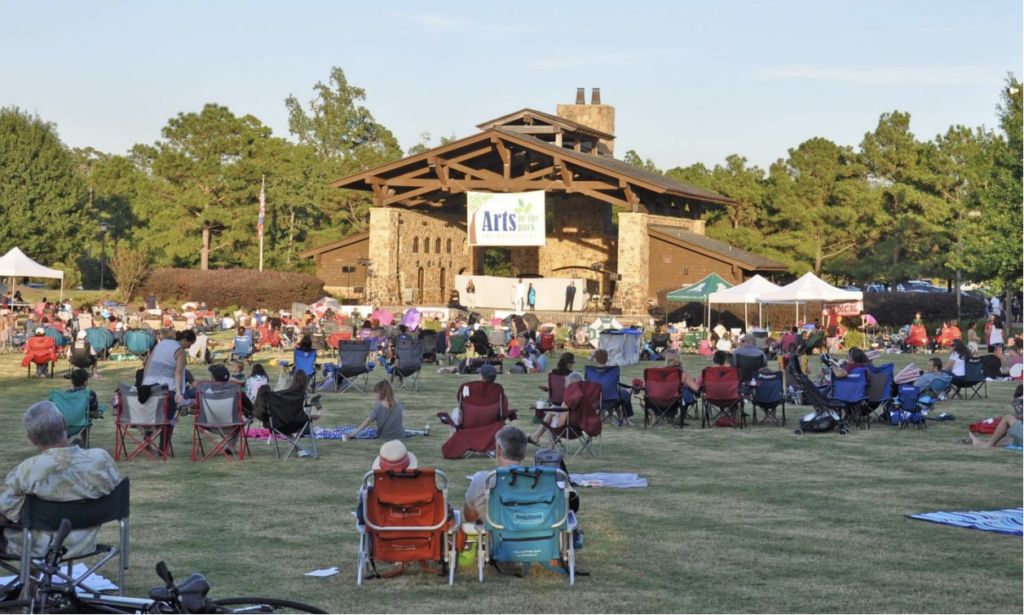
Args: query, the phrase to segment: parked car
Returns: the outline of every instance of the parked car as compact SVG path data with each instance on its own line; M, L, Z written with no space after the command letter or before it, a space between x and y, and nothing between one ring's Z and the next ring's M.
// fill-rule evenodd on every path
M865 288L865 292L886 292L887 288L883 284L875 283L870 283Z

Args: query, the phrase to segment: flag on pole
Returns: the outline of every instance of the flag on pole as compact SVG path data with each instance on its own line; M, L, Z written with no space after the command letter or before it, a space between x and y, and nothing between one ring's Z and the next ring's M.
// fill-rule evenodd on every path
M257 228L259 238L263 239L265 215L266 211L265 205L266 203L265 186L265 179L261 186L261 191L259 195L259 214Z

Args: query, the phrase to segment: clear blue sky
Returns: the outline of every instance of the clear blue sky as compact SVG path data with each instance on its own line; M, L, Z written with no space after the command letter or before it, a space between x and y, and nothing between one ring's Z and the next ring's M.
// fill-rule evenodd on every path
M137 142L154 142L170 116L215 102L257 117L280 135L288 136L284 99L291 93L306 101L315 82L328 79L331 66L343 67L351 83L367 89L369 110L409 148L422 134L468 136L480 122L526 106L553 113L559 102L573 102L576 87L599 88L604 102L616 106L617 156L632 148L664 168L704 161L709 166L736 152L765 167L807 138L818 136L855 146L884 111L911 111L913 131L928 139L953 124L993 126L1000 85L1008 70L1021 77L1023 16L1021 0L972 3L894 0L854 3L791 1L621 3L617 2L438 2L432 3L252 2L0 1L0 106L16 105L56 123L66 143L122 154Z

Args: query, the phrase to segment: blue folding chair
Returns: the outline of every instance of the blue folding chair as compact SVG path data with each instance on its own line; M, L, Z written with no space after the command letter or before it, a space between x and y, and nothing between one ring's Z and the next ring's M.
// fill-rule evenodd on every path
M753 422L757 425L757 418L756 413L758 408L762 409L764 416L760 424L771 422L776 425L782 426L786 423L785 408L785 399L783 385L783 372L776 372L766 373L756 372L754 377L755 383L750 397L753 407ZM782 415L781 422L777 415L777 410L781 406Z
M603 422L609 422L618 414L621 425L626 418L633 415L630 392L631 388L620 383L620 368L616 366L599 367L594 365L587 365L585 369L585 380L589 382L595 382L602 386L601 414Z
M247 361L253 356L253 344L251 335L247 335L239 337L237 335L234 339L232 350L228 359L232 361L237 360Z
M890 415L893 409L892 388L894 376L894 364L890 363L877 366L868 365L867 369L871 371L872 376L867 388L867 405L870 412L865 418L869 429L872 420L883 421Z
M515 562L524 564L524 577L535 562L548 569L569 576L570 585L574 585L576 572L573 531L576 527L575 515L569 509L569 476L560 469L548 467L527 468L513 466L498 469L488 475L488 489L485 496L486 510L477 557L479 581L483 583L485 563L490 562L494 564ZM551 566L551 560L558 560L560 567Z
M94 351L98 357L106 357L113 346L115 342L115 335L104 327L92 327L86 329L86 340Z
M149 352L155 347L156 343L155 336L149 331L142 329L134 329L126 332L125 337L125 347L131 357L140 359L144 359Z
M305 372L309 378L311 390L315 390L317 371L319 367L317 363L317 350L304 351L298 348L293 351L293 358L292 362L282 361L277 362L289 373L294 373L295 370L301 370Z
M892 414L892 423L900 428L906 428L913 424L919 429L927 427L924 411L926 407L921 403L920 390L915 386L907 384L899 386L896 408Z
M867 375L865 369L855 369L843 378L834 378L831 399L843 412L847 422L851 422L861 428L865 427L865 415L870 412L867 405Z

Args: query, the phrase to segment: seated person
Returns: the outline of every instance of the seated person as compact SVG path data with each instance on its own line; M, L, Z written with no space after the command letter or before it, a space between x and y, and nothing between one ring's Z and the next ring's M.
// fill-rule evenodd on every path
M516 425L508 425L496 433L495 438L496 445L495 456L497 468L503 468L513 466L522 466L526 456L528 440L525 432ZM471 477L471 481L466 493L466 502L462 518L464 522L475 522L486 518L486 494L488 490L488 479L489 471L485 470L476 473Z
M89 371L80 368L72 371L70 377L72 388L67 392L74 392L82 390L87 390L89 394L89 405L88 412L90 418L98 418L100 415L98 399L95 392L86 388L89 377Z
M561 355L558 361L556 368L551 371L551 374L561 376L567 376L572 373L575 362L575 355L571 352L566 352Z
M396 472L410 472L418 469L418 461L415 455L408 451L404 443L400 440L390 440L381 445L378 457L373 461L371 470L392 470ZM362 493L359 493L359 498L357 502L356 516L359 524L364 524Z
M96 370L97 364L97 356L95 350L87 340L87 334L84 330L77 333L75 342L68 347L67 354L68 361L75 367L80 368L88 368L92 370L94 376L99 376Z
M998 346L990 353L981 356L983 374L986 380L1002 380L1006 377L1007 369L1004 364L1003 355L1003 350L1001 346Z
M244 385L246 380L246 377L244 373L244 362L237 360L231 363L230 374L231 380L239 384Z
M210 365L208 369L211 375L212 380L220 383L233 382L240 384L233 380L229 371L223 364ZM241 397L242 409L245 416L252 416L254 407L253 403L243 389ZM186 399L190 397L189 392L193 398L195 389L189 389L185 395Z
M976 436L973 432L969 432L969 443L974 446L987 448L1004 447L1009 445L1022 446L1022 396L1024 392L1024 387L1018 386L1015 391L1012 403L1014 410L1014 415L1003 416L994 431L990 440L986 441ZM960 441L965 443L968 441Z
M453 435L457 430L457 426L462 424L462 415L461 402L464 396L468 391L468 387L459 386L457 395L457 399L460 403L460 407L455 408L450 414L454 425L449 425L450 431ZM484 364L478 371L481 382L490 383L495 383L497 374L496 370L492 365ZM503 410L507 410L507 397L503 402ZM502 389L502 395L504 396L503 386L495 385Z
M758 358L761 360L759 367L766 367L768 363L767 357L762 350L756 347L756 337L751 333L744 335L741 341L741 345L733 351L734 364L739 365L739 356L746 356Z
M687 388L696 393L700 388L697 382L688 374L683 366L681 354L675 350L669 350L664 353L665 365L666 368L678 368L681 372L681 383L683 387Z
M27 367L32 363L36 363L37 367L37 376L49 377L48 365L50 361L56 363L57 357L56 348L53 339L46 336L44 327L37 327L34 336L28 339L25 345L25 356L22 362L22 367Z
M1006 356L1005 365L1007 372L1016 365L1024 363L1024 359L1021 355L1021 348L1015 345L1006 346L1005 352Z
M24 414L23 423L29 440L40 453L27 459L7 474L4 491L0 497L0 521L18 523L26 496L33 495L50 501L65 502L86 499L95 499L108 494L120 483L121 478L112 458L105 450L98 448L83 449L68 444L64 418L53 402L43 401L32 405ZM73 530L64 543L68 556L80 555L95 549L98 527ZM52 534L48 532L34 531L32 557L42 557L48 548ZM5 535L10 553L20 554L22 547L22 531L18 529L6 529Z
M365 420L352 432L343 436L343 440L355 439L357 435L367 427L371 421L375 421L377 426L377 439L383 439L387 441L404 439L406 435L403 423L403 410L401 402L395 398L394 391L389 381L385 380L380 380L373 389L377 399L372 410Z
M618 391L620 401L624 402L622 408L624 415L624 419L621 423L625 425L632 426L635 424L630 420L634 413L631 402L631 390L619 387ZM609 356L607 350L603 349L597 349L593 354L594 361L597 367L602 368L607 367ZM617 427L620 422L617 418L614 423Z
M870 380L871 372L867 367L871 362L865 352L856 347L854 347L849 350L847 362L841 367L836 363L831 366L832 376L839 379L847 377L850 373L856 369L862 369L865 374L865 379Z
M957 339L953 341L951 354L944 367L944 371L951 375L953 383L960 387L964 386L966 374L965 367L965 360L973 357L973 355L967 346L962 340Z
M571 372L566 376L565 383L565 387L566 393L560 406L564 410L556 411L550 410L545 413L542 420L552 428L556 428L563 424L562 421L567 420L570 406L565 398L571 397L568 393L569 387L577 383L584 381L584 377L577 372ZM550 448L555 446L554 438L548 429L545 425L540 425L537 429L528 439L529 442L536 445L540 446L540 438L546 431L548 434Z
M254 351L254 347L251 336L243 326L238 326L236 329L236 335L233 341L232 352L244 359L251 357ZM239 348L246 348L247 352L239 354Z
M929 393L933 393L940 394L944 392L950 387L952 380L950 375L942 371L942 360L936 357L931 357L928 362L927 371L918 378L913 384L919 389L922 394Z
M539 352L535 348L527 352L524 352L509 373L540 373L544 372L544 362Z

